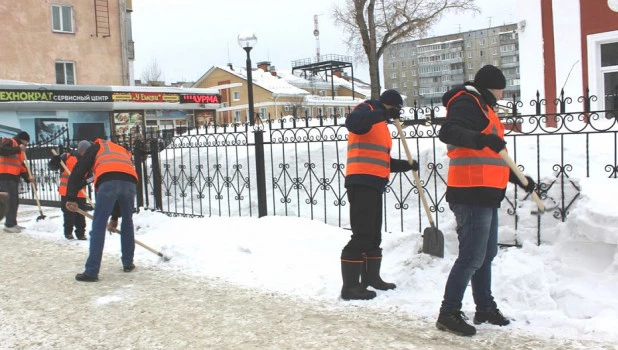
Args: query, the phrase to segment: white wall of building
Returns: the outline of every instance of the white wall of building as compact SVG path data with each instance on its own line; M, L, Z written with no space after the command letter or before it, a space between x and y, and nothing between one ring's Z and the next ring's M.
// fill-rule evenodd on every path
M541 8L539 0L524 0L518 8L517 21L519 24L519 48L520 70L520 78L521 100L523 105L520 109L522 113L527 114L534 113L535 108L528 103L536 98L537 89L543 98L545 96L544 81L543 39L541 21Z
M559 98L561 90L564 85L564 96L572 98L572 103L566 107L572 106L576 110L581 110L581 105L577 102L577 98L583 94L582 73L583 69L582 62L581 30L580 11L579 0L553 0L553 14L556 70L556 96Z

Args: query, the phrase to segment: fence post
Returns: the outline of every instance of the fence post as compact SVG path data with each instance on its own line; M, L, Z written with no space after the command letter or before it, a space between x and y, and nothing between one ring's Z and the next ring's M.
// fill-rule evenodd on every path
M159 155L158 139L155 138L150 141L151 150L152 166L153 180L152 178L153 186L153 191L155 202L155 210L162 210L162 187L161 189L162 180Z
M144 157L143 142L142 140L136 140L134 143L133 153L134 159L134 167L136 171L138 177L137 190L137 208L143 207L144 203L144 197L143 193L144 193L143 189L145 188L145 184L141 165L143 161Z
M265 168L264 153L263 128L254 128L256 171L257 188L258 204L258 217L262 217L267 215L266 183Z

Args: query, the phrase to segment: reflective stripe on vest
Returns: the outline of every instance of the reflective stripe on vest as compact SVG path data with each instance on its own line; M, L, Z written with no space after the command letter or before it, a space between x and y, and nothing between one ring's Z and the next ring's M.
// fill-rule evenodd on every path
M62 173L61 173L59 186L58 191L61 196L66 196L68 182L70 175L64 168ZM76 157L68 153L65 164L70 173L72 172L78 160ZM85 198L84 191L79 190L77 194L77 198Z
M0 156L0 173L5 174L15 175L17 176L26 171L26 170L23 164L24 161L23 152L22 152L8 156ZM19 145L15 139L10 139L13 147L17 147Z
M368 133L361 135L349 132L348 138L347 157L346 176L357 174L373 175L382 178L388 178L390 173L390 150L392 146L392 140L387 126L385 122L380 122L373 125ZM373 112L373 106L367 103Z
M121 146L106 140L97 139L94 143L100 145L100 148L96 156L94 165L93 166L95 187L99 177L105 173L114 172L119 172L126 173L135 177L136 181L138 180L137 174L134 168L128 151Z
M504 189L507 185L510 171L508 166L499 154L486 147L480 150L463 147L459 147L452 145L447 145L447 154L450 158L447 185L453 187L488 187ZM472 96L489 122L487 127L481 131L484 135L492 133L504 139L504 127L493 110L485 111L481 103L477 97L465 91L460 91L451 98L447 104L447 108L453 100L463 94L467 94Z

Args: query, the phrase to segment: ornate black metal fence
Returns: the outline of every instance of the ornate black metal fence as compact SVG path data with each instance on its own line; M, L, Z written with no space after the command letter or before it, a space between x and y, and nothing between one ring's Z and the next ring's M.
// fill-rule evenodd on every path
M138 202L141 207L166 213L172 216L258 216L260 186L265 194L267 215L304 217L343 227L349 227L346 191L344 186L347 140L344 116L319 118L284 118L266 121L252 129L248 124L216 125L190 130L179 136L141 135L137 139L115 140L132 149L141 181ZM618 177L618 131L616 111L593 111L590 106L597 98L588 94L574 101L563 96L549 104L556 106L557 113L545 114L541 110L548 102L538 97L526 107L519 101L507 102L508 112L502 119L507 128L507 149L523 172L532 176L539 185L539 194L551 210L543 216L532 215L533 204L522 190L511 184L501 210L502 222L512 228L500 234L502 243L518 243L518 231L534 231L540 244L542 229L566 220L581 192L579 179L590 177ZM437 225L450 218L445 197L448 162L445 146L437 138L445 110L438 106L413 107L406 111L404 136L420 166L421 187L426 192ZM385 230L421 232L428 224L411 173L393 174L384 196ZM37 182L50 203L58 178L47 171L45 166L37 163ZM264 151L265 183L257 182L255 151ZM393 139L393 157L405 158L396 129L391 127ZM263 133L264 143L255 142L257 133ZM64 142L70 147L74 142ZM522 114L529 107L529 114Z

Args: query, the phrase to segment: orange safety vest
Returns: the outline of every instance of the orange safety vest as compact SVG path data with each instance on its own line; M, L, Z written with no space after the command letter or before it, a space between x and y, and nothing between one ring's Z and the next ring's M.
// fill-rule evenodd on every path
M77 157L70 155L72 154L67 154L67 156L65 164L69 172L68 172L65 170L61 173L59 186L58 191L61 196L66 196L67 189L69 177L70 177L69 173L73 171L74 168L77 163ZM84 191L79 190L77 194L77 198L86 198Z
M487 187L503 189L507 186L510 172L509 167L499 154L486 147L480 150L464 147L459 147L451 145L447 145L447 155L450 159L447 180L447 185L451 187ZM489 121L488 125L481 133L486 134L494 133L504 140L504 127L495 112L490 108L486 111L477 97L465 91L460 91L451 98L446 105L447 109L453 100L463 94L467 94L473 97L479 106L485 116Z
M350 175L359 174L373 175L382 178L388 178L390 173L390 152L392 145L392 140L385 121L374 124L368 133L360 135L350 132L348 136L347 157L346 176ZM372 111L374 107L368 104Z
M28 172L24 165L24 156L23 152L22 152L8 156L0 156L0 173L5 174L9 174L18 176L22 173ZM12 146L17 148L18 144L17 141L11 138Z
M139 179L134 168L128 151L123 147L110 141L98 139L93 142L100 145L100 148L96 155L93 167L95 187L98 182L99 177L105 173L114 172L119 172L126 173L135 177L136 181Z

